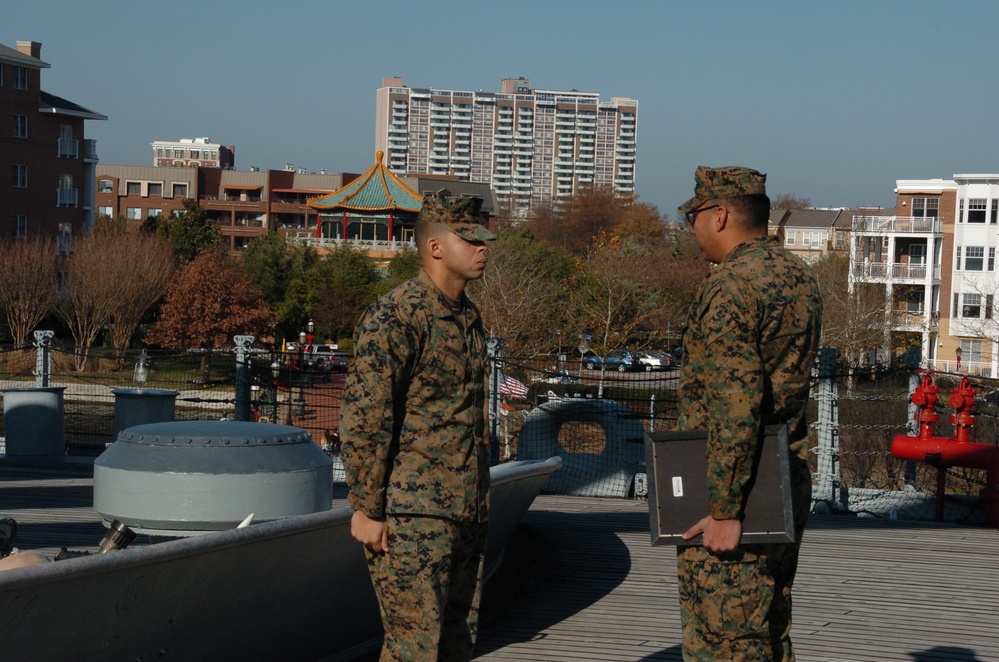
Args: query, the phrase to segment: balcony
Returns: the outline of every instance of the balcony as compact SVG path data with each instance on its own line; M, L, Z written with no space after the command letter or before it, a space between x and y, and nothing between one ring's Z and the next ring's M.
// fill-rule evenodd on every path
M78 194L79 190L75 188L57 188L57 206L62 207L78 207Z
M893 330L900 331L921 331L928 330L933 331L937 329L940 316L936 313L932 313L928 320L925 311L921 310L891 310L890 323Z
M290 233L285 236L289 244L304 245L319 249L330 250L348 246L356 250L371 251L381 251L398 252L406 250L416 250L414 241L390 240L373 240L326 238L317 238L307 233Z
M938 218L928 218L905 216L854 216L852 227L853 232L861 232L877 234L903 233L912 234L942 234L942 221Z
M84 145L84 153L83 157L86 162L92 163L96 163L99 161L96 148L97 139L86 139L83 141Z
M859 281L896 282L903 282L908 281L916 283L925 283L931 272L933 281L940 281L940 266L931 267L925 264L897 263L854 261L853 266L854 279Z
M74 139L67 139L61 138L57 140L57 157L63 157L78 158L79 154L79 141Z

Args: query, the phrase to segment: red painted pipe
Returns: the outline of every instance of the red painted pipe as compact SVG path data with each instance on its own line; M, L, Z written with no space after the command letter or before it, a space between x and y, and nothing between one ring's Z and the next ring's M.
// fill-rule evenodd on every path
M955 438L932 436L932 421L937 418L926 416L927 410L931 410L936 400L936 389L928 374L912 396L912 401L922 411L914 417L920 421L920 436L897 435L891 443L891 454L898 459L922 461L942 469L955 466L986 469L986 486L979 492L985 506L986 525L999 528L999 446L967 441L974 421L971 411L974 403L975 391L967 378L962 379L950 398L950 403L955 409L955 415L950 419L955 425ZM938 475L937 520L942 519L943 492L943 477Z

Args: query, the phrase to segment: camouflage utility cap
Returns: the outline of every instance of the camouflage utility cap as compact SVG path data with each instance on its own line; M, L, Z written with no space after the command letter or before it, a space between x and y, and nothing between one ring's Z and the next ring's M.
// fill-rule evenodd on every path
M731 167L713 168L705 166L698 166L695 175L695 196L687 201L677 209L681 216L699 207L710 200L730 198L743 195L766 194L765 183L767 175L749 168L735 166Z
M419 220L445 224L452 232L468 242L496 240L496 236L485 228L481 223L479 214L483 201L482 197L472 196L451 197L448 191L442 190L435 193L429 193L424 196L421 210L419 216Z

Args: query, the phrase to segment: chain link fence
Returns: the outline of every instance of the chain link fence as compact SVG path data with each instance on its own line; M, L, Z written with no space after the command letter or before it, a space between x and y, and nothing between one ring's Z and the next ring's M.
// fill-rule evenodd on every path
M494 461L563 457L563 467L548 481L547 491L566 494L641 498L646 496L644 433L675 429L678 398L678 369L647 371L588 370L578 361L505 357L495 350L490 357L489 427ZM896 459L889 450L894 436L918 433L910 398L921 372L878 370L840 370L814 379L809 408L814 494L817 508L876 517L931 520L937 516L937 486L944 480L943 520L978 525L985 520L980 492L986 485L986 470L964 467L935 468L929 464ZM300 352L276 352L254 349L249 343L241 350L170 352L146 351L150 369L144 387L176 391L176 420L244 419L289 424L307 429L316 443L335 451L346 365L312 361ZM83 372L74 369L81 357L72 347L55 339L51 341L47 385L64 387L66 452L73 455L98 455L113 440L114 390L135 388L135 365L141 355L138 351L116 355L109 350L91 349ZM967 376L978 393L971 441L994 446L999 444L999 382L965 374L934 373L939 395L934 435L952 437L948 396L961 379ZM0 348L0 390L39 385L39 346Z

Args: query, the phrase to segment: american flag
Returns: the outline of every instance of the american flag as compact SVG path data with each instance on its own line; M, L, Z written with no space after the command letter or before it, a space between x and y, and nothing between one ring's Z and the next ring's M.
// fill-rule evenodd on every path
M513 378L501 373L499 391L500 394L514 399L526 399L528 392L528 388L521 382Z

